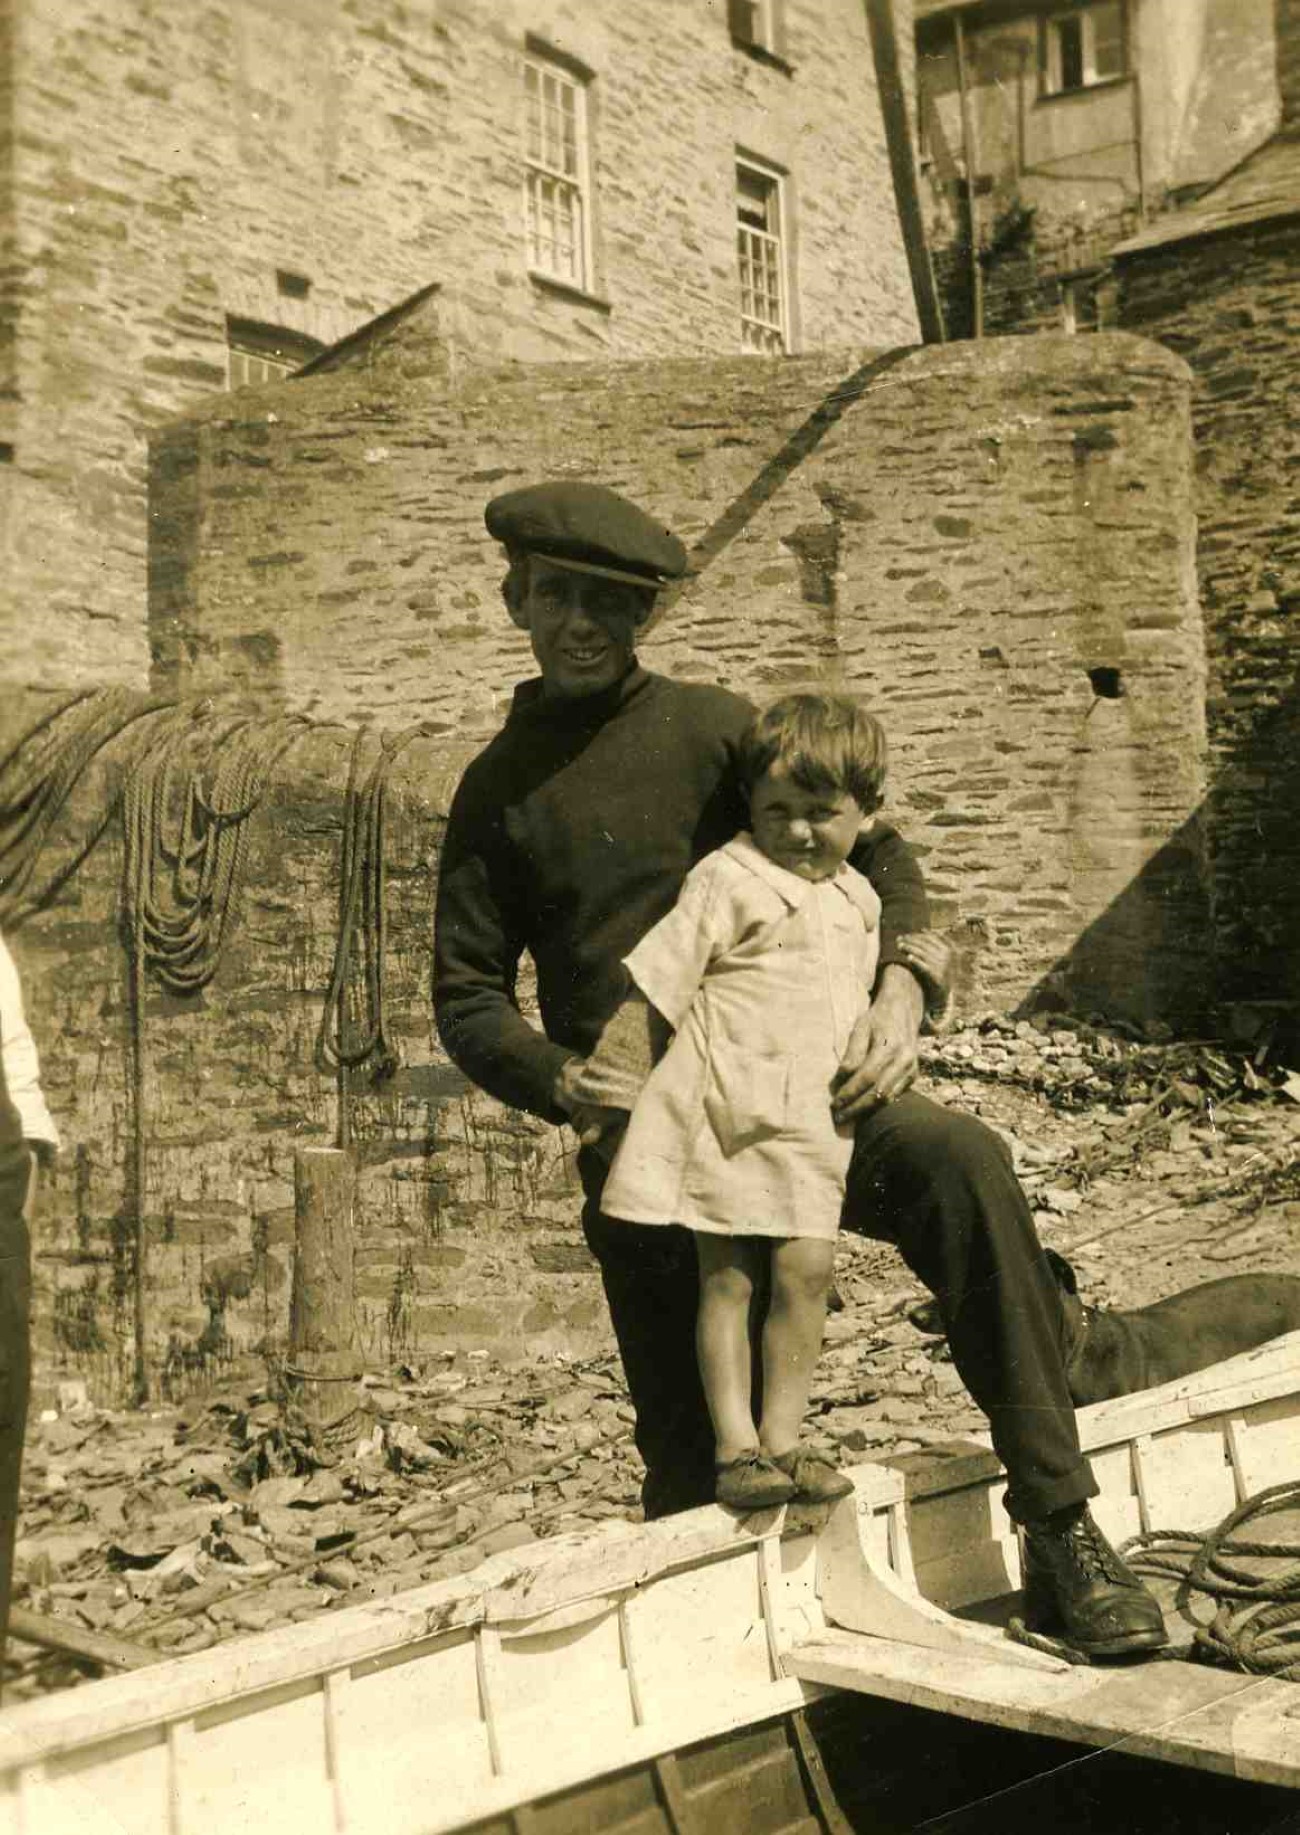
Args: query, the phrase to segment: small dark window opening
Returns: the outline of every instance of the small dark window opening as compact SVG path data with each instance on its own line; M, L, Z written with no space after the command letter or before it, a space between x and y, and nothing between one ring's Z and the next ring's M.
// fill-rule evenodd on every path
M291 329L227 316L228 386L233 389L286 379L325 348L319 340Z
M276 270L277 291L282 297L305 299L309 296L312 284L310 278L304 275L286 270Z
M1059 40L1060 70L1060 86L1062 90L1073 90L1083 87L1085 82L1084 63L1083 26L1079 18L1055 22Z
M742 44L751 45L760 43L761 14L757 0L728 0L728 25L730 36Z
M1100 666L1088 669L1089 679L1094 693L1098 698L1111 699L1121 698L1124 692L1122 683L1121 672L1117 667L1107 666Z

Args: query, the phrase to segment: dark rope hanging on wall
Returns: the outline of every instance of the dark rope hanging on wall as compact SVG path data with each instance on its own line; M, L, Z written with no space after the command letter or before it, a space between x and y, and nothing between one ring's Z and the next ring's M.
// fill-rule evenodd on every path
M16 929L29 914L47 905L87 857L107 829L117 805L117 798L107 798L96 822L48 882L29 891L42 852L75 787L98 753L143 717L174 707L172 702L149 697L121 687L80 692L53 709L28 728L0 762L0 923Z
M124 786L122 928L126 948L131 1052L131 1156L128 1185L133 1237L134 1386L137 1403L147 1398L147 1280L148 1274L146 1126L147 1095L144 1041L145 982L150 973L165 993L194 996L212 981L238 903L247 846L247 819L260 804L273 768L310 725L302 718L264 722L227 718L205 731L211 707L206 702L172 715ZM212 759L205 784L202 763L184 756L199 739Z
M336 1074L338 1097L337 1147L348 1149L352 1141L351 1072L367 1069L378 1080L391 1075L398 1062L387 1036L386 995L386 802L389 773L401 750L430 729L418 725L392 736L380 736L378 753L363 784L360 763L369 729L358 730L351 751L342 825L339 920L334 959L317 1042L317 1063ZM363 1008L359 1018L349 1013L358 998ZM358 932L360 937L360 962L356 961Z

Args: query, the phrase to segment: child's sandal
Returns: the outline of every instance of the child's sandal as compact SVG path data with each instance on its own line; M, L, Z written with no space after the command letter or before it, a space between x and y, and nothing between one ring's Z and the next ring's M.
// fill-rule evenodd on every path
M830 1502L850 1494L853 1489L852 1481L835 1467L831 1461L811 1449L797 1446L782 1454L773 1456L772 1463L790 1479L798 1501L817 1503Z
M717 1502L728 1507L743 1510L756 1510L775 1506L785 1502L795 1494L795 1483L789 1474L756 1448L743 1453L733 1460L717 1466L715 1496Z

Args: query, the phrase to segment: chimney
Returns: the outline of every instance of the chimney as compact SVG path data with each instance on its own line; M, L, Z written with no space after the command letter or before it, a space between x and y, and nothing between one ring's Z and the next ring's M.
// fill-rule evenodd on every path
M1288 138L1300 139L1300 0L1274 0L1274 15L1278 82L1281 102L1280 133Z

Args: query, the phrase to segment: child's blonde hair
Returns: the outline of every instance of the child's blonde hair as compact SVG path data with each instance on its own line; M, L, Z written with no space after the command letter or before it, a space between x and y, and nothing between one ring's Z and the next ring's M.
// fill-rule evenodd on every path
M866 815L876 811L882 799L887 763L887 744L880 721L847 697L806 691L782 696L758 712L740 743L739 768L747 793L778 761L797 785L810 792L829 791L851 795Z

